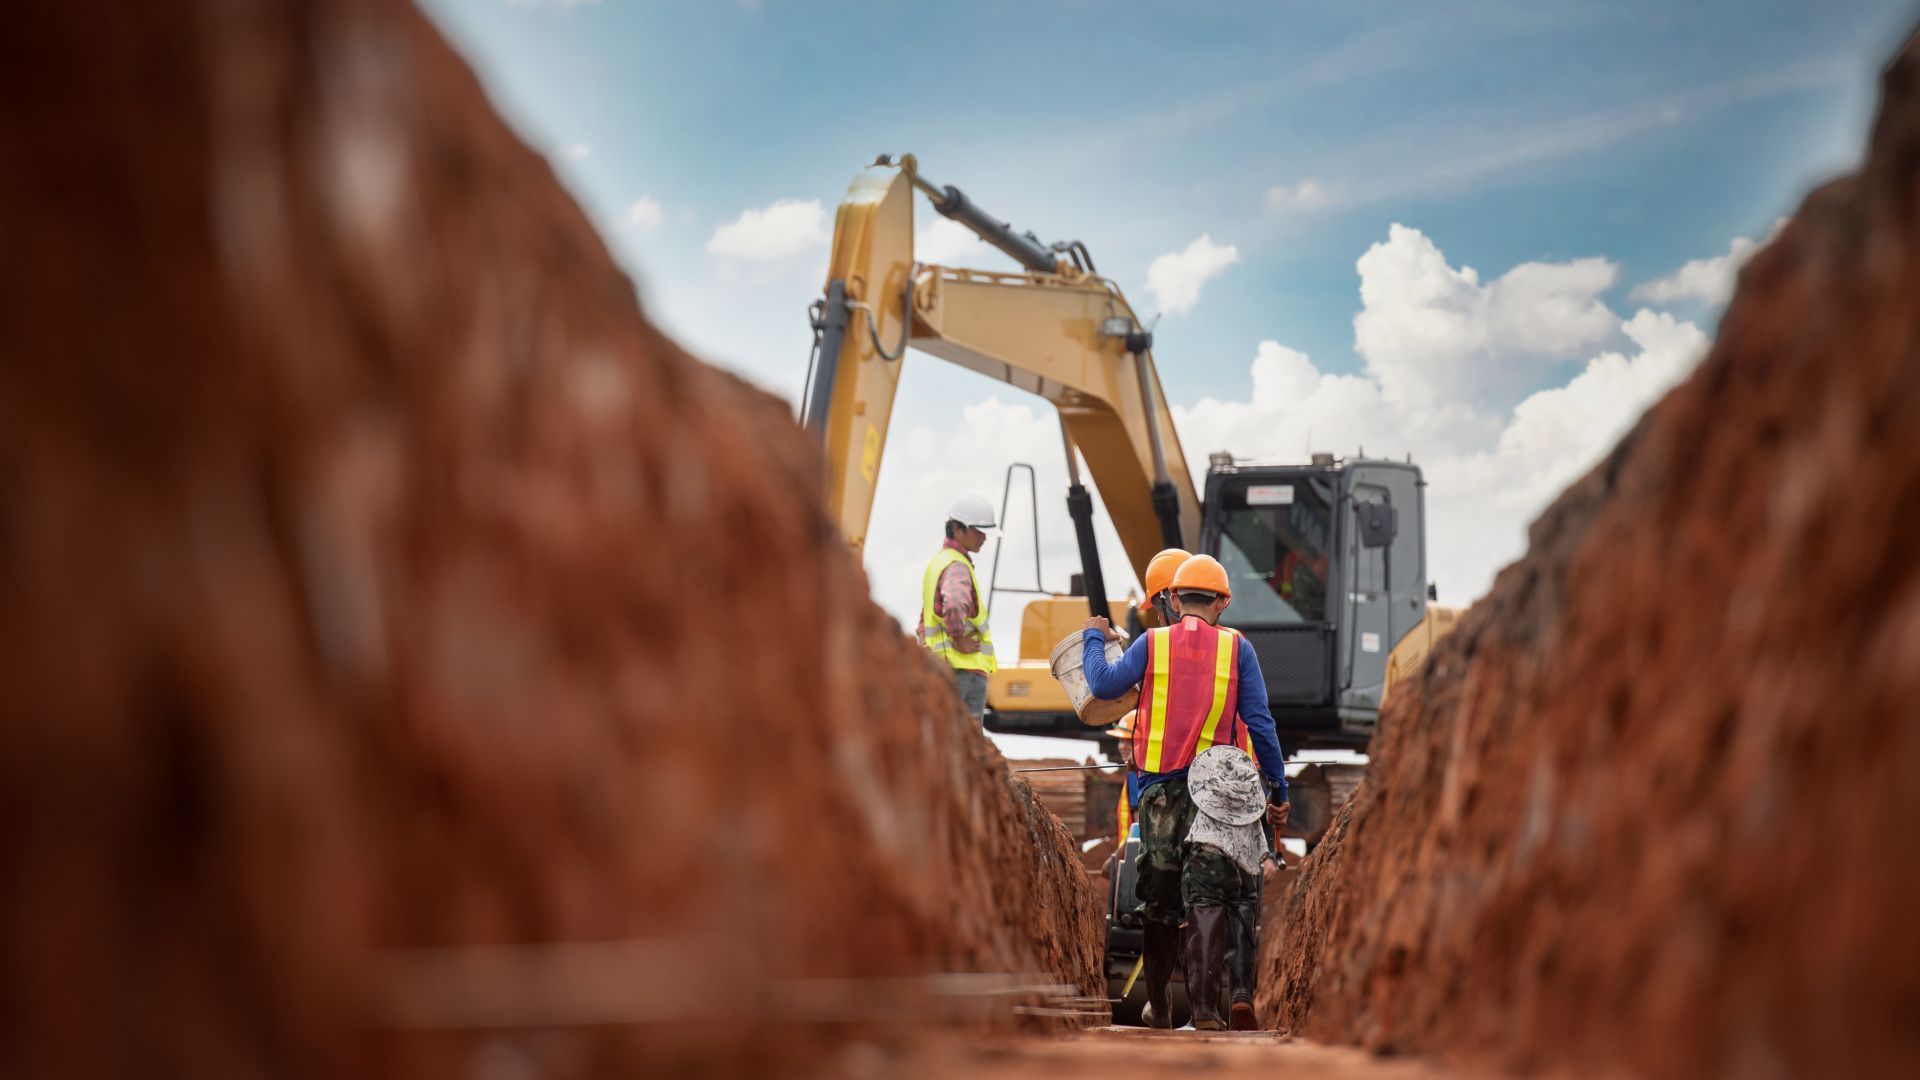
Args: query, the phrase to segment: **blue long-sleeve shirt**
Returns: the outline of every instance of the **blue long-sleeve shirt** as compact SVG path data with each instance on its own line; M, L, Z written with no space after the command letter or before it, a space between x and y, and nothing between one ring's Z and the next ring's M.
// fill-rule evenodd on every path
M1272 791L1271 800L1282 803L1288 799L1288 787L1284 771L1284 755L1277 736L1277 725L1271 714L1264 679L1252 648L1239 648L1237 710L1240 722L1247 726L1259 768ZM1117 663L1107 663L1104 637L1098 630L1083 630L1083 672L1092 695L1104 699L1116 699L1143 680L1148 662L1145 633L1135 638ZM1153 784L1185 774L1185 769L1161 773L1144 772L1136 762L1137 785L1130 783L1130 792L1135 798Z

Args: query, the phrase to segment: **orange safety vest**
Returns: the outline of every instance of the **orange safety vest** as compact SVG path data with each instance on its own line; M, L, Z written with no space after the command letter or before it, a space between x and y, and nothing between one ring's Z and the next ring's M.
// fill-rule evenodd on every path
M1197 616L1188 615L1174 627L1149 630L1146 643L1147 661L1133 736L1135 768L1151 774L1186 769L1198 753L1219 743L1251 745L1237 711L1239 680L1238 652L1244 640L1230 629L1212 626Z

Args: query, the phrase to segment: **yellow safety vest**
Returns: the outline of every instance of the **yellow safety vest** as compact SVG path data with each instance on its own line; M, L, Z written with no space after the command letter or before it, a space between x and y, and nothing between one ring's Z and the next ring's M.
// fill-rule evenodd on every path
M1212 626L1189 614L1175 627L1150 629L1146 636L1147 662L1133 732L1134 767L1148 773L1171 772L1188 768L1198 753L1218 743L1238 743L1241 726L1238 714L1238 658L1242 640L1232 629Z
M944 546L930 562L923 577L922 639L925 646L955 669L980 671L989 674L997 670L997 666L985 608L971 562L963 552ZM957 562L965 564L976 601L976 614L968 621L977 633L980 647L976 653L963 653L958 650L947 633L944 621L935 614L935 603L939 581L945 569Z

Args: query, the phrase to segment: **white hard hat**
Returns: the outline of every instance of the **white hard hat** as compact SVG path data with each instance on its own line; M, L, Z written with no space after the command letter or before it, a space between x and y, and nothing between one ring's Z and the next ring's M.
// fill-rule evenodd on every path
M990 503L983 497L970 493L963 493L954 499L948 510L948 518L968 526L982 529L996 527L995 513Z

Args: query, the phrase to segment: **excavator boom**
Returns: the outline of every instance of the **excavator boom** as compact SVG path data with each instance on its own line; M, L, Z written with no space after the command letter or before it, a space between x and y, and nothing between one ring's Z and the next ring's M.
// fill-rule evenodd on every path
M1092 542L1090 500L1078 478L1077 451L1102 496L1136 576L1161 547L1198 545L1202 507L1153 364L1150 336L1116 284L1097 275L1082 244L1048 245L990 217L955 188L934 186L920 177L912 156L895 159L883 158L854 178L837 212L825 294L815 309L816 346L804 422L823 439L829 464L828 505L843 534L856 549L864 547L899 374L908 348L930 354L1047 399L1059 410L1074 489L1068 498L1087 568L1089 597L1104 598ZM993 272L919 264L913 253L913 191L924 191L937 211L965 225L1024 267L1019 271Z

